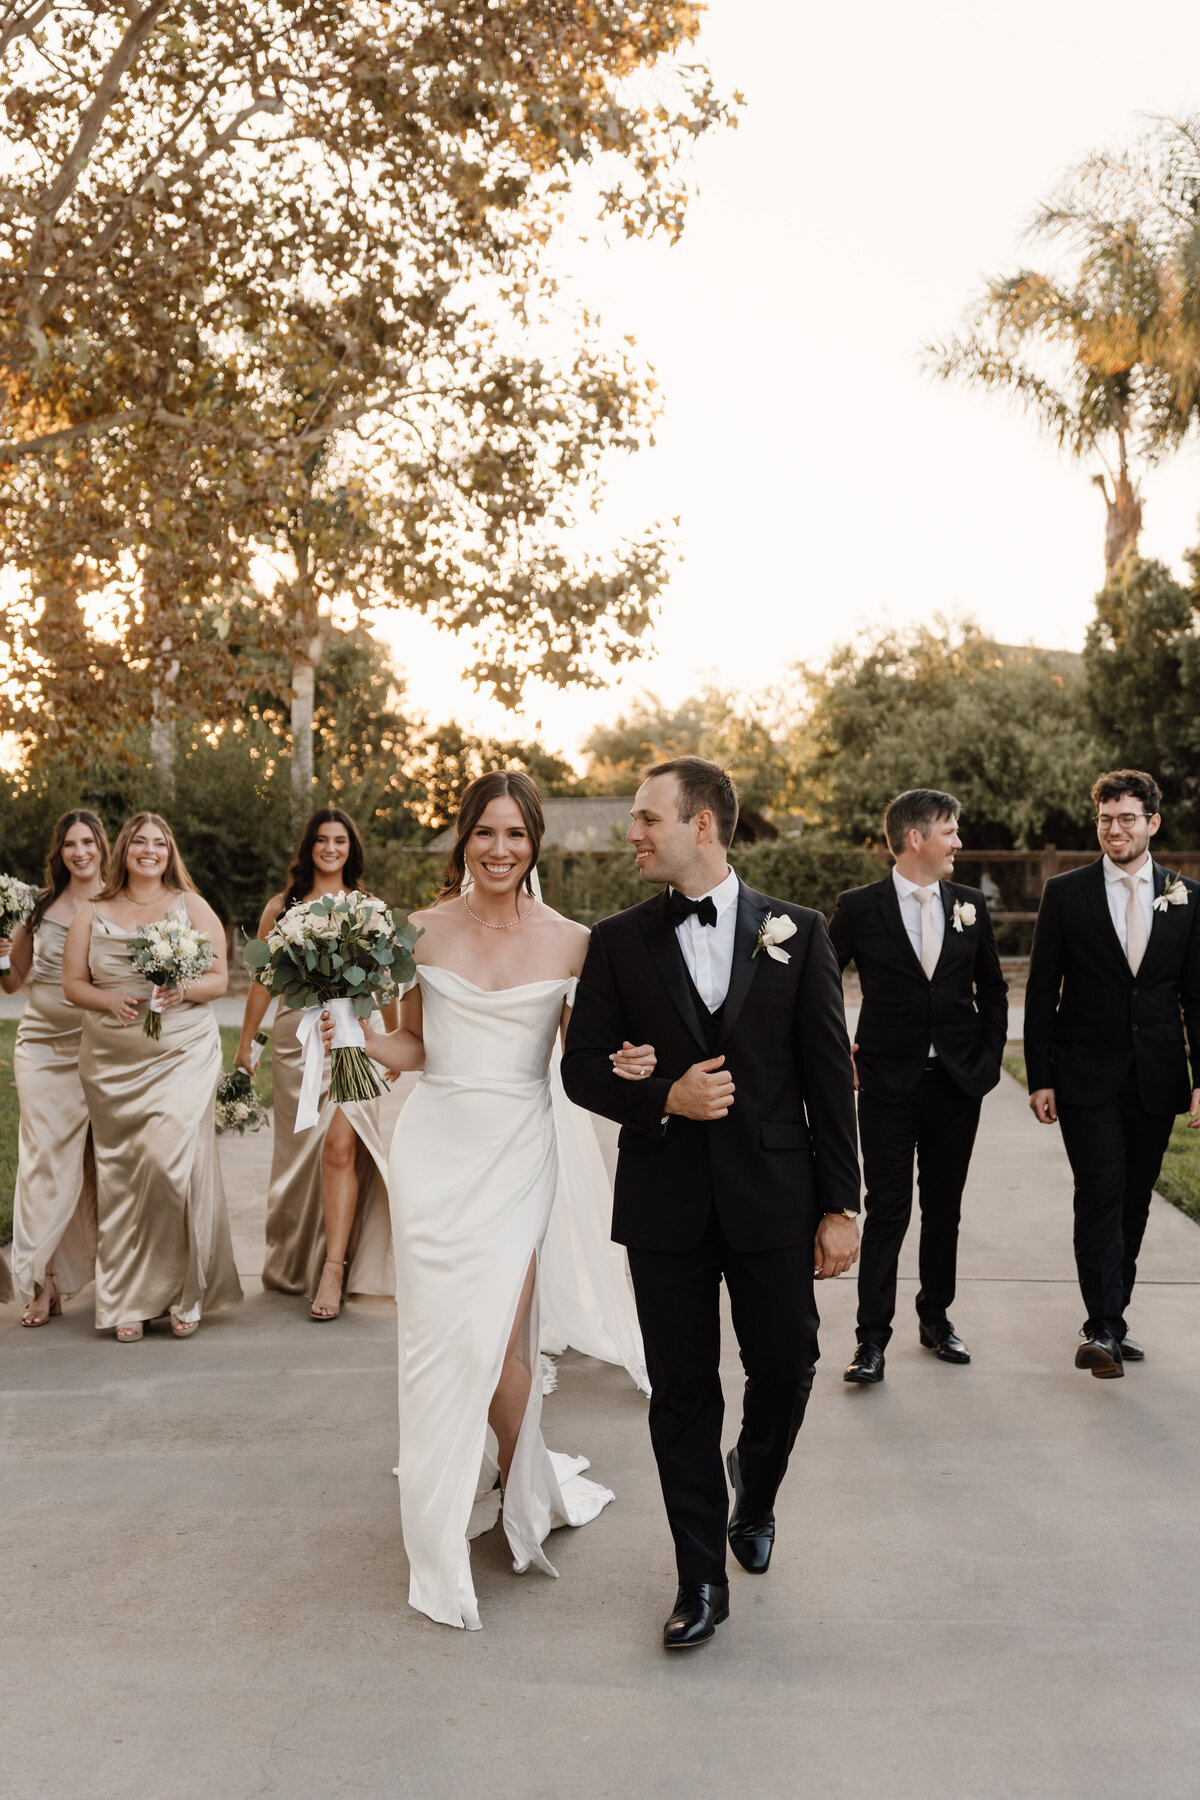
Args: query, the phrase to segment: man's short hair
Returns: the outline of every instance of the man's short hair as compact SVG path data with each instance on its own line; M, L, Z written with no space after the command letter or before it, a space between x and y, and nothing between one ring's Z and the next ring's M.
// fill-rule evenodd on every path
M1141 770L1120 769L1107 772L1098 777L1091 790L1091 798L1096 805L1128 796L1141 801L1148 816L1161 812L1162 791L1152 776Z
M938 820L958 820L962 806L954 795L938 790L917 789L903 792L890 803L885 814L884 829L889 849L896 858L906 849L908 833L915 829L926 837Z
M717 764L697 756L688 755L658 764L648 770L644 779L674 774L678 783L677 816L681 822L689 822L701 809L712 811L717 837L722 847L728 849L733 840L739 814L737 792L731 776Z

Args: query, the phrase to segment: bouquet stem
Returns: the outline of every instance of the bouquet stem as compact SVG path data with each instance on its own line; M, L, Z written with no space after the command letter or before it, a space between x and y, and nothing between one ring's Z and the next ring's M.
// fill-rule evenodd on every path
M382 1092L365 1049L357 1047L335 1048L331 1052L331 1073L329 1097L334 1104L370 1100L378 1097Z
M155 988L150 1000L147 1014L143 1027L143 1035L157 1041L162 1038L162 1006L160 998L160 990L173 984L160 981L155 983Z

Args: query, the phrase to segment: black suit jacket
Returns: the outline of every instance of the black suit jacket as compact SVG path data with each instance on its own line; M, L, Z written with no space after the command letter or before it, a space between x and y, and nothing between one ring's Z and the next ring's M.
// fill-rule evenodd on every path
M1135 1070L1140 1104L1152 1114L1187 1111L1192 1086L1200 1082L1200 885L1184 878L1188 904L1155 909L1146 950L1136 977L1132 974L1113 924L1106 893L1102 858L1093 864L1052 877L1045 886L1036 926L1025 1001L1025 1049L1029 1089L1053 1088L1062 1104L1098 1106L1113 1098L1131 1068ZM1155 863L1153 880L1156 899L1176 875ZM1185 1024L1194 1077L1189 1085Z
M906 930L891 872L884 879L840 894L829 930L841 969L854 960L862 985L862 1005L857 1031L857 1070L862 1091L889 1101L905 1098L919 1083L932 1044L946 1073L968 1096L981 1097L998 1084L1007 1031L1007 986L1002 976L993 929L982 892L956 883L939 883L945 915L945 935L933 979L927 978ZM953 927L954 902L974 905L975 921L958 932Z
M811 1240L821 1212L858 1208L860 1187L851 1064L839 974L822 915L740 886L731 980L712 1051L689 986L674 927L665 912L665 893L596 925L574 1003L561 1070L566 1091L577 1104L622 1124L615 1186L613 1236L620 1243L646 1250L693 1249L706 1227L710 1195L728 1244L747 1252ZM692 1064L722 1054L737 1086L734 1103L726 1118L709 1122L663 1117L670 1087ZM626 1083L613 1073L608 1054L625 1039L656 1046L657 1072L644 1082ZM786 964L753 952L766 913L788 916L796 925Z

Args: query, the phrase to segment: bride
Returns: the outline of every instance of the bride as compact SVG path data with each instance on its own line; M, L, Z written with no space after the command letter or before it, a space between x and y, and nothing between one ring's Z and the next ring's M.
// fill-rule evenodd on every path
M445 883L433 907L412 917L422 927L415 984L402 1001L400 1030L384 1034L363 1023L367 1053L386 1069L423 1072L397 1124L389 1164L399 1332L400 1498L412 1607L452 1627L480 1628L467 1540L495 1522L499 1473L503 1522L518 1573L533 1565L554 1576L541 1544L554 1526L587 1524L614 1496L582 1475L587 1459L551 1455L540 1436L541 1386L538 1365L541 1256L560 1175L550 1074L556 1036L565 1026L589 939L587 929L558 915L536 897L534 871L545 824L536 785L521 771L479 777L463 796ZM592 1298L606 1296L611 1340L633 1335L632 1304L624 1282L607 1284L595 1260L583 1277ZM653 1047L623 1044L611 1060L619 1079L643 1080L656 1066Z

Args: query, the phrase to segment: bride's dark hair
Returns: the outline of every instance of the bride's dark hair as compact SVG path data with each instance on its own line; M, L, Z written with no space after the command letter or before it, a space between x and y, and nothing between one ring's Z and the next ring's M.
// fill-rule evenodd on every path
M545 820L538 787L527 774L519 770L492 771L472 781L464 792L455 822L456 839L450 853L440 890L434 903L460 895L466 878L466 844L490 803L498 798L511 797L520 809L530 842L531 856L522 885L530 895L534 893L533 876L545 831Z
M284 898L284 909L304 900L316 882L313 852L319 830L325 824L339 824L346 830L349 840L349 850L342 874L343 886L347 892L360 891L365 859L361 837L354 822L346 812L336 805L318 809L306 823L289 869Z

